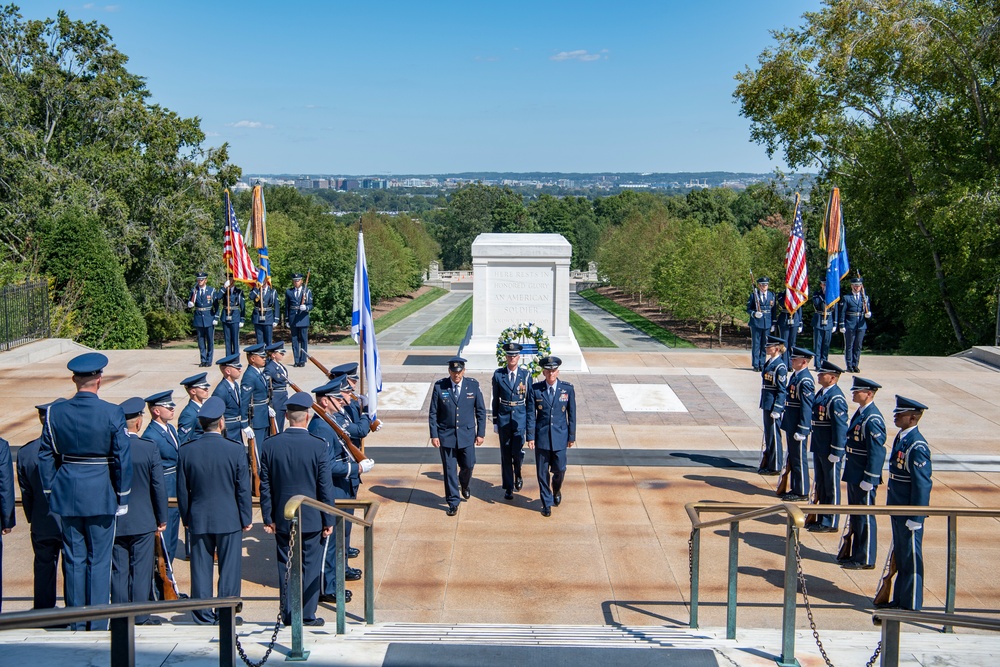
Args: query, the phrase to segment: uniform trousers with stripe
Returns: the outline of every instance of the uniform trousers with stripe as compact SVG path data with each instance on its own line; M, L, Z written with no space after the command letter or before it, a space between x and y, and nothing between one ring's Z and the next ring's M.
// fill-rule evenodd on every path
M795 430L791 431L784 431L788 449L787 456L787 462L789 470L789 493L800 496L808 496L810 491L810 478L807 454L808 438L799 441L794 438Z
M217 597L241 596L242 530L229 533L188 534L192 541L191 552L191 597L196 598L213 598L213 573L215 566L213 555L218 551L218 574ZM195 622L201 624L215 624L218 620L216 609L200 609L192 612Z
M817 504L840 504L840 497L841 463L830 462L827 455L821 455L813 452L816 493ZM837 528L839 524L839 514L823 514L817 516L817 523L827 527Z
M158 534L154 531L144 534L115 537L112 559L111 603L146 602L153 599L153 576L155 557L155 542ZM149 615L135 617L136 624L141 624L148 619Z
M111 587L112 555L115 536L115 515L99 515L83 517L63 516L61 522L63 537L63 552L65 580L65 601L67 607L87 606L111 603ZM96 621L71 623L72 630L108 630L108 619Z
M41 538L32 533L31 540L34 555L33 562L34 585L33 592L33 609L47 609L56 607L57 591L57 569L62 548L62 540L58 537ZM66 578L64 569L64 587Z
M321 531L298 533L296 539L302 549L302 617L305 622L315 620L320 595L321 575L324 550L321 541ZM290 555L289 550L290 533L275 532L277 555L277 564L282 615L282 622L290 626L291 616L287 593L286 570Z
M922 552L922 543L923 529L912 531L906 526L907 517L892 516L891 520L894 556L897 567L897 574L894 586L892 604L902 609L918 611L922 609L924 570Z
M849 556L844 562L856 563L866 566L874 566L877 550L877 525L875 519L872 515L852 515L848 517L849 525L848 539L851 539L851 551ZM859 486L852 484L847 484L847 497L849 505L865 505L870 506L875 504L876 487L869 491L864 491Z
M759 468L765 471L775 473L780 471L783 465L783 450L780 423L780 416L778 419L772 418L770 410L763 410L763 448Z

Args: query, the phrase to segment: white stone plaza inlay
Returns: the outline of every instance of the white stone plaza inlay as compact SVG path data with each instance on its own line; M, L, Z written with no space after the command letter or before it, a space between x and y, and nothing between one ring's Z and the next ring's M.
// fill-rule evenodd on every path
M684 413L689 412L682 402L667 384L611 384L624 412L675 412Z
M401 410L418 411L422 409L424 401L428 394L432 383L426 382L405 382L397 383L383 382L383 389L378 395L378 408L388 410Z

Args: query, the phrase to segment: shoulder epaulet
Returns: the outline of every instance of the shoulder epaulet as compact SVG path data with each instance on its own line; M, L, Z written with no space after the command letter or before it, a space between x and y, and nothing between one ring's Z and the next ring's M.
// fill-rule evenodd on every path
M567 386L571 388L573 387L572 383L560 380L558 384Z

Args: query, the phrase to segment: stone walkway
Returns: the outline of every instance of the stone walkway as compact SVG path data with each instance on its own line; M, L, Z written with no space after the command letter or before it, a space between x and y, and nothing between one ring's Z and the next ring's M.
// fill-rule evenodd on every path
M396 348L409 346L418 337L472 296L470 291L454 291L446 294L385 330L379 333L377 338L380 349Z
M656 351L661 352L671 348L651 338L644 333L575 293L570 292L570 308L575 311L597 330L611 340L620 349L634 351Z

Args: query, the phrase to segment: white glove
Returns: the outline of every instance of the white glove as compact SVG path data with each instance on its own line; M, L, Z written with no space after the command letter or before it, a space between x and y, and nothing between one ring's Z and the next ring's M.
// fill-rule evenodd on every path
M213 322L213 326L214 326L218 325L219 321L216 319L214 319Z
M125 516L128 512L128 504L124 505L118 505L117 510L116 508L115 516Z
M865 313L864 317L867 319L871 317L871 314L869 313Z
M190 308L194 307L194 303L191 301L190 300L187 304L187 307Z
M375 463L372 459L367 458L359 462L359 465L362 473L366 473L370 471L374 467Z
M493 432L498 434L499 432L499 428L498 424L494 424L493 427Z
M272 322L269 326L274 327L275 325L276 324Z
M827 459L832 463L837 463L840 461L840 457L834 454L830 454Z
M798 433L794 433L793 436L794 440L801 442L806 440L806 436L802 434Z
M775 327L773 324L770 328L769 332L772 333L776 332L775 331Z
M763 312L757 311L753 313L754 318L758 319L762 318L763 314L761 313Z
M307 306L304 304L302 304L298 306L298 310L301 311L305 311L307 310Z
M772 419L778 419L781 417L781 413L772 411L770 415Z
M919 522L911 520L907 520L905 524L909 530L914 531L922 529L922 524Z
M255 436L254 432L252 428L248 426L248 427L242 429L243 433L247 438L248 439L254 438Z
M802 333L803 329L802 325L801 327L800 325L797 330L797 333Z
M227 279L224 283L223 286L224 288L228 288L231 284L230 280Z
M841 327L840 332L842 333L846 333L846 327Z
M239 328L243 328L244 324L242 321L240 321L238 326Z
M859 485L862 490L867 492L872 490L875 486L873 484L867 481L861 481Z
M276 417L276 413L273 407L268 406L268 412L270 417Z

